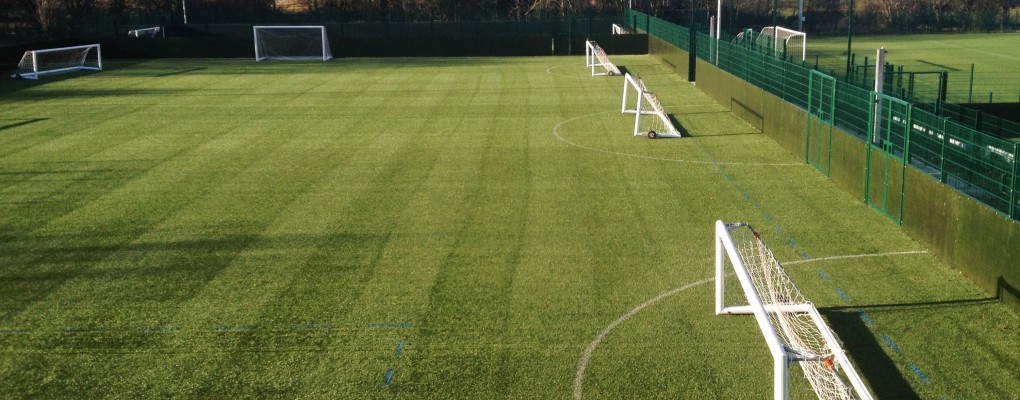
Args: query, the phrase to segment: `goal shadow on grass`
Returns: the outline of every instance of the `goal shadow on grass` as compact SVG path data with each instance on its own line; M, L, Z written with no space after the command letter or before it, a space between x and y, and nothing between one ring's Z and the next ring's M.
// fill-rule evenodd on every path
M897 367L895 362L883 349L883 344L876 340L873 334L857 311L821 311L829 322L830 327L839 334L839 338L843 341L843 348L853 359L857 369L869 384L876 399L898 399L903 400L920 399L920 395L913 390L910 383Z
M853 357L859 371L868 381L876 397L880 399L920 399L919 394L912 390L908 377L903 375L893 359L889 357L888 348L899 354L898 346L890 338L880 336L884 343L876 339L875 332L869 328L864 312L879 313L889 311L898 311L922 309L954 308L972 306L980 306L1000 302L999 296L982 298L925 302L877 304L860 306L827 307L818 309L829 322L831 328L838 333L844 345L844 350Z

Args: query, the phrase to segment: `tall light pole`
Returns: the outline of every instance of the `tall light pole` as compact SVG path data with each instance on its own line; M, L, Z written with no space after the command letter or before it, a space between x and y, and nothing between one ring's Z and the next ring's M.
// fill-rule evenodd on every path
M852 39L853 30L854 4L854 0L849 0L848 20L847 49L846 76L846 80L848 83L851 75Z
M182 1L183 21L185 25L188 23L187 18L186 4L186 0L182 0Z

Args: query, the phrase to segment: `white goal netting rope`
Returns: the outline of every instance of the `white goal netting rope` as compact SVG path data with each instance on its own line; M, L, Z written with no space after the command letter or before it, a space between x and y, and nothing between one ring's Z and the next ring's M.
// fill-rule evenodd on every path
M842 377L834 360L835 353L828 345L820 329L825 329L834 337L836 336L826 325L819 326L810 312L800 311L788 311L779 306L807 306L814 308L795 285L770 250L761 239L759 234L749 226L745 229L740 229L741 239L734 238L740 255L766 310L773 327L787 351L802 369L807 379L820 399L857 399L853 389Z

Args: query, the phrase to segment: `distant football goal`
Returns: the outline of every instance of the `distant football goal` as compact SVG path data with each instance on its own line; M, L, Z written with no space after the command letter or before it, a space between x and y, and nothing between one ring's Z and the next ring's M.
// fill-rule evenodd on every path
M616 75L620 75L621 71L611 61L605 52L596 42L588 40L585 47L586 66L591 68L591 76L600 76L607 75L611 76Z
M101 49L99 44L25 51L12 77L16 78L37 79L41 76L55 74L65 73L83 70L102 70L102 62Z
M778 26L763 27L760 32L755 32L750 29L746 29L735 36L732 43L753 48L761 52L773 55L778 58L806 60L806 33Z
M160 26L154 26L156 27L151 27L136 29L128 31L128 36L139 38L165 38L165 30Z
M849 399L872 400L872 395L843 351L841 342L830 329L814 305L807 300L795 285L756 231L746 223L727 224L717 220L715 230L716 266L715 314L753 314L773 359L773 399L784 400L789 398L789 366L793 363L797 364L819 399ZM740 284L737 293L727 293L726 277L730 274L735 275Z
M320 60L325 61L332 58L325 26L253 26L255 54L256 61L277 59L282 60Z
M654 92L649 91L642 79L629 73L625 75L621 112L625 114L635 114L633 136L644 136L651 139L660 138L678 138L682 136L680 132L675 126Z

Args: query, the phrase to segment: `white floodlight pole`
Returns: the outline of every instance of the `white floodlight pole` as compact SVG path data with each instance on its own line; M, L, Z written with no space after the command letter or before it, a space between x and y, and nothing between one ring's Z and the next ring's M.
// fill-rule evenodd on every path
M183 20L184 24L188 24L187 17L186 4L186 0L182 0L182 6L183 16Z
M798 9L798 26L797 30L801 32L804 32L803 26L804 18L804 0L799 0Z
M722 0L717 0L717 10L715 32L715 36L716 40L721 40L721 36L722 14Z
M888 51L881 47L877 50L876 59L876 66L874 90L875 102L875 113L873 129L874 135L872 139L875 144L880 143L882 137L881 130L881 124L882 102L880 96L882 94L884 87L884 72L885 56Z

